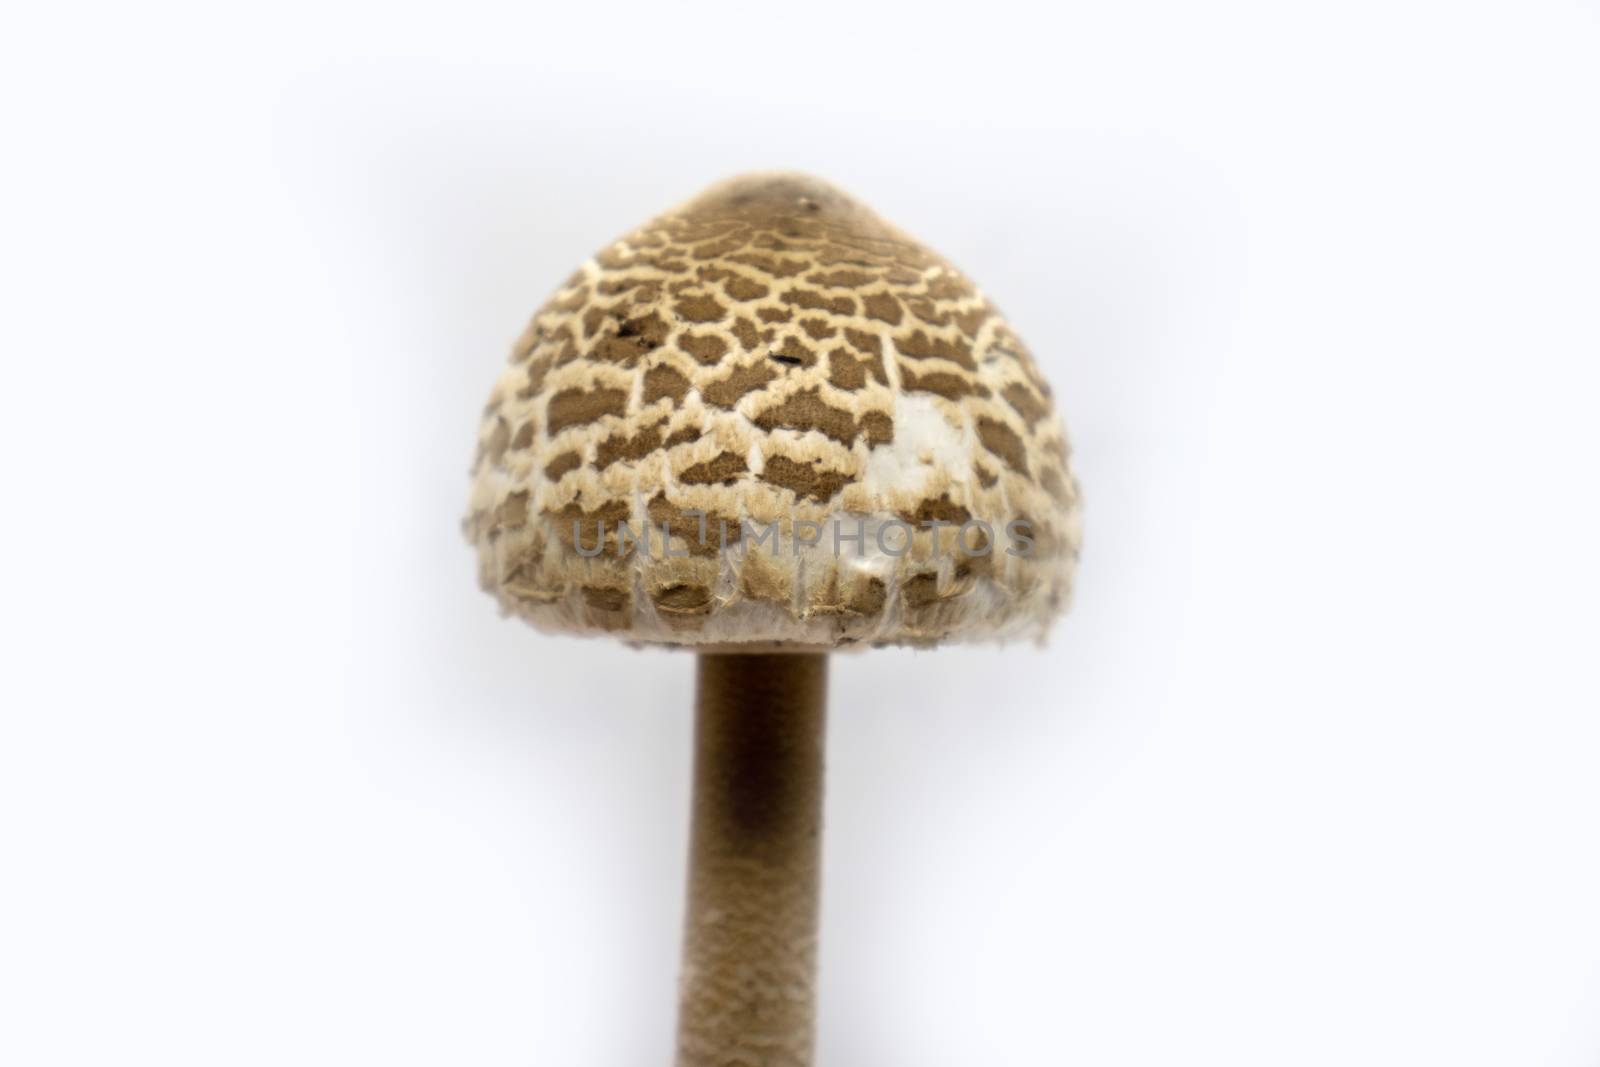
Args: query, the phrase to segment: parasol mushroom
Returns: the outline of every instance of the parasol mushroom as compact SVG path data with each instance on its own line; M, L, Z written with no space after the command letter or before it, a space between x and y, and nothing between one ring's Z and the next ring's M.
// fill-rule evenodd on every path
M851 648L1039 637L1067 603L1080 540L1078 494L1050 391L1024 346L993 307L955 268L833 187L804 175L767 173L727 180L607 247L573 274L532 319L492 392L480 432L466 533L478 552L480 581L505 611L549 632L602 635L699 654L689 885L679 1012L678 1067L809 1066L813 1047L827 654Z

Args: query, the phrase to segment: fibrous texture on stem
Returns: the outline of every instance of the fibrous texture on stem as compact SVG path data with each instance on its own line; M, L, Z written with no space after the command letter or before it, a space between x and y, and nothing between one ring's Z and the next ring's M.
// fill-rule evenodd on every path
M826 657L820 654L732 655L706 654L699 657L690 867L679 1021L678 1067L810 1067L813 1047L824 756Z

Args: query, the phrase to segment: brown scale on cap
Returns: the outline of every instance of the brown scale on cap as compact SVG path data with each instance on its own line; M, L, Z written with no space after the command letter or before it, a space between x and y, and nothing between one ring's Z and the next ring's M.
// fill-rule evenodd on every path
M604 249L576 272L535 315L492 393L480 434L467 532L479 551L481 576L505 609L547 630L617 634L645 644L822 648L1039 635L1068 600L1080 537L1078 490L1049 390L1025 348L989 302L952 266L833 187L800 174L756 174L724 182ZM964 543L989 546L990 556L967 556L957 549L957 530L922 526L926 520L981 522ZM622 521L645 537L637 543L617 535ZM1021 518L1029 525L1014 539L1007 525Z

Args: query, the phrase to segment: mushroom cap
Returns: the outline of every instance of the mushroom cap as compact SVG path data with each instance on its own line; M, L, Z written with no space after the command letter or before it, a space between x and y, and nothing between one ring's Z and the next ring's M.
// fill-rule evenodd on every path
M1027 350L993 306L955 268L842 192L808 175L762 172L722 182L598 252L547 301L521 336L484 409L465 531L478 552L480 581L505 611L548 631L615 635L634 643L716 648L808 650L1040 636L1068 602L1080 541L1079 493L1050 391Z

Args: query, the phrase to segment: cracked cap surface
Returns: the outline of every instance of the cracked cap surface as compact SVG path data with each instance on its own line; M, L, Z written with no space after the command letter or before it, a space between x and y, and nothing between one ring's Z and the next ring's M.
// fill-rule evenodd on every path
M770 173L725 181L608 246L577 270L533 317L491 393L479 434L466 531L478 554L480 582L504 610L548 631L615 635L636 643L713 647L827 648L1041 636L1069 599L1080 540L1079 493L1050 391L1027 350L989 301L951 265L835 188L805 175Z

